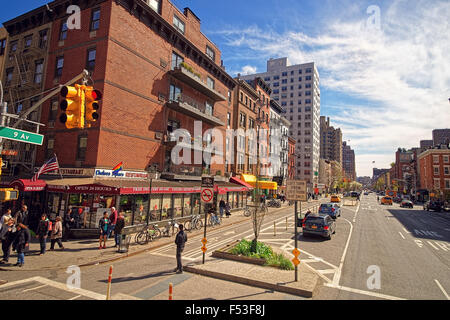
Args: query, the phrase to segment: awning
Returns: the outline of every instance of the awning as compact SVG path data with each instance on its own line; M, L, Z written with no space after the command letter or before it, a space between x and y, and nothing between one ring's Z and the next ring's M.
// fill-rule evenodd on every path
M273 190L277 190L278 189L278 185L276 182L268 181L261 181L261 180L256 183L256 182L249 183L255 188L257 188L257 187L261 189Z
M246 187L250 189L250 191L254 187L249 184L236 177L231 177L230 180L230 182L232 182Z
M14 188L20 191L25 192L41 191L45 189L46 185L46 182L42 180L33 181L26 179L21 179L13 181L12 181L9 186L9 187Z
M252 185L252 182L256 183L257 179L256 180L256 176L247 174L241 174L241 180L242 180L247 183L251 185Z

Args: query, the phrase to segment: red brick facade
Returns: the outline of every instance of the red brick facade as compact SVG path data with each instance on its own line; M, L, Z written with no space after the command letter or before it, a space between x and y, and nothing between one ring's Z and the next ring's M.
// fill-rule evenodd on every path
M418 156L420 175L420 184L422 188L427 190L431 193L435 193L435 197L439 197L438 192L442 198L446 195L450 198L450 149L429 149Z

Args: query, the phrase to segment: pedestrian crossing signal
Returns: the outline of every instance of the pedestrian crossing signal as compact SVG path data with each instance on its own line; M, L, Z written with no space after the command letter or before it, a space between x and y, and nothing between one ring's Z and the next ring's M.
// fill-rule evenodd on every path
M12 201L17 200L19 195L19 191L16 190L11 188L3 188L1 189L0 190L0 201Z

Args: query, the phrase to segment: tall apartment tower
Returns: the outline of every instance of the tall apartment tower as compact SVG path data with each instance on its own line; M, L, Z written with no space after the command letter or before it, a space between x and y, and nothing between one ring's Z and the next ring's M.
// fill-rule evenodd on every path
M260 76L272 89L271 98L280 104L283 109L284 116L291 124L289 131L290 136L296 140L296 149L298 152L296 161L295 178L307 181L310 188L312 184L318 182L319 161L320 153L320 101L319 74L314 62L295 65L290 65L287 57L276 59L271 59L267 61L267 72L251 75L242 76L241 79L250 80Z
M348 145L347 145L345 141L344 141L342 145L343 153L342 151L343 157L343 170L346 178L350 179L353 181L357 180L356 179L355 158L355 154L353 149Z
M342 166L342 133L339 127L336 129L332 126L330 126L330 118L326 118L325 116L320 116L320 137L321 141L320 146L320 158L332 161L333 160L339 162Z

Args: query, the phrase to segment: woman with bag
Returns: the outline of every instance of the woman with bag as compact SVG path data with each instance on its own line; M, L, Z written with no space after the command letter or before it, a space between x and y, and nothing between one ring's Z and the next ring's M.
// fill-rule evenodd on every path
M59 248L64 251L64 247L61 240L62 238L63 233L63 229L62 225L61 218L60 216L57 216L55 220L55 223L52 229L51 238L51 245L50 250L53 251L54 249L55 243L58 243Z
M30 237L31 239L30 234L28 228L23 224L21 223L16 226L17 230L13 246L14 250L16 250L18 254L18 260L16 264L14 265L17 266L22 267L24 264L24 253L29 247Z

